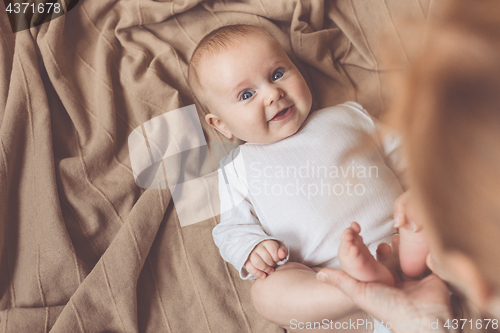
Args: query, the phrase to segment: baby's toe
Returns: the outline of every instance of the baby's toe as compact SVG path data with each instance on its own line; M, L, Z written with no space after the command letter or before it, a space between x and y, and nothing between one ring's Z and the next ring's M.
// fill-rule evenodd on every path
M352 243L349 249L349 253L348 253L350 258L355 258L359 256L360 252L360 251L359 247Z
M359 224L356 222L352 222L350 227L355 234L359 234L361 232L361 228Z
M352 242L354 239L354 233L352 229L350 228L348 228L344 230L341 236L341 241L348 242Z

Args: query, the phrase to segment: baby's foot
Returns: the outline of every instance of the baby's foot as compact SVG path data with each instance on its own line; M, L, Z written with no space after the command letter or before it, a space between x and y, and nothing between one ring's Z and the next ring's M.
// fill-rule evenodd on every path
M339 247L339 260L343 270L353 277L364 282L379 282L394 286L394 278L388 269L374 258L367 247L364 243L362 238L359 234L361 229L358 223L352 222L350 227L345 230L341 237L341 243Z
M413 232L404 228L399 228L400 238L399 252L401 269L406 276L415 277L423 273L427 267L426 262L427 255L429 251L428 245L425 237L422 231L418 232Z

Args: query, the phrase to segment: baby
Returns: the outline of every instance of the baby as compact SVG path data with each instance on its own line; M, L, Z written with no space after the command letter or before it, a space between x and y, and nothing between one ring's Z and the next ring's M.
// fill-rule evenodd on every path
M337 298L325 297L331 287L316 281L315 274L322 267L341 268L359 280L395 284L391 272L373 256L379 244L390 241L394 232L392 215L395 200L404 193L395 174L387 164L394 165L395 145L377 140L377 125L361 106L352 102L314 112L310 117L312 95L303 77L276 39L264 30L253 26L238 25L220 28L212 32L201 41L193 54L189 67L188 81L195 95L207 111L205 121L230 140L234 136L246 142L223 159L219 171L219 188L221 203L221 222L213 230L214 239L224 259L234 265L242 278L259 278L252 286L252 298L259 313L269 320L291 331L295 331L294 322L309 322L340 318L357 310L351 301L339 290ZM419 275L425 268L426 248L418 234L401 230L401 253L415 252L407 261L411 275ZM351 221L358 221L363 227L363 240L359 224Z

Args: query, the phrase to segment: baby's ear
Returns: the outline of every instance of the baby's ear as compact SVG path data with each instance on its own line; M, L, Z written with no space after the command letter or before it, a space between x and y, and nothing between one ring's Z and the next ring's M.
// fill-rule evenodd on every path
M229 130L226 125L220 118L215 115L211 113L210 113L205 116L205 121L211 126L221 133L230 140L233 136L233 135Z

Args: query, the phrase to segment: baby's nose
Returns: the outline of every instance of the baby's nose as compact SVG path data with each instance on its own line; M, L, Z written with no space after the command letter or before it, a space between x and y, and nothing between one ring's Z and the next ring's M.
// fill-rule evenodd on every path
M279 100L284 97L285 94L283 90L282 89L273 87L269 90L268 95L266 102L266 105L271 106L271 105Z

